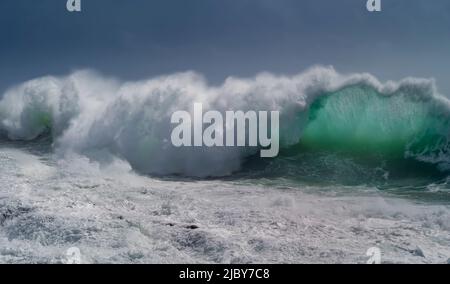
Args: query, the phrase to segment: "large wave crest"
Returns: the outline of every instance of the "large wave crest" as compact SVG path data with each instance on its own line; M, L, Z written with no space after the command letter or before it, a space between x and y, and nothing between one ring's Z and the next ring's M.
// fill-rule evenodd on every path
M283 155L295 157L301 151L354 152L363 154L380 153L404 159L411 158L438 166L442 170L448 169L449 161L448 147L449 119L450 109L448 100L437 92L433 80L408 78L397 82L382 83L370 74L340 74L331 67L314 67L298 75L285 76L262 73L252 78L229 78L219 86L209 85L202 76L194 72L177 73L136 82L125 82L104 77L92 71L79 71L64 77L44 77L29 81L9 89L0 100L0 131L11 140L32 140L47 133L51 135L55 151L59 156L74 153L85 155L92 159L106 162L113 157L118 157L126 161L138 172L161 175L174 174L199 177L228 175L242 168L245 162L254 156L256 149L241 147L173 147L170 141L171 130L170 117L174 111L181 110L192 111L194 102L202 102L205 110L280 111L280 139Z

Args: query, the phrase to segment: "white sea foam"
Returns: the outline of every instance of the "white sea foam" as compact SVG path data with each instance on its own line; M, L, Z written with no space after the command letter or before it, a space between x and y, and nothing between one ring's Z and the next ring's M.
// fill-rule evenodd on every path
M165 180L160 180L134 174L127 165L117 160L105 166L75 154L54 161L52 154L36 155L20 150L0 147L0 263L60 263L65 261L68 248L79 248L83 263L264 263L367 263L366 250L375 246L381 249L383 263L445 263L450 256L450 208L444 205L424 204L388 197L376 189L364 186L354 187L346 194L336 187L322 188L313 186L289 187L266 186L248 182ZM37 167L45 169L45 174L35 171ZM319 191L326 194L314 194Z
M285 76L262 73L252 78L228 78L221 86L212 86L200 75L194 72L179 73L136 82L124 82L108 78L91 71L80 71L64 77L45 77L29 81L9 89L0 101L0 128L12 140L32 140L50 128L56 151L63 155L72 152L82 154L99 161L109 161L113 156L126 160L135 169L142 172L156 174L179 174L197 176L219 176L229 174L239 169L244 158L253 153L256 149L240 147L216 148L173 147L170 142L171 125L170 116L174 111L183 110L192 112L194 102L202 103L205 110L280 111L280 135L284 146L297 143L300 137L304 118L300 115L319 95L357 84L370 87L385 95L403 91L425 100L442 101L441 105L446 105L447 101L438 95L433 80L408 78L399 82L388 82L383 84L369 74L340 74L331 67L314 67L299 75Z

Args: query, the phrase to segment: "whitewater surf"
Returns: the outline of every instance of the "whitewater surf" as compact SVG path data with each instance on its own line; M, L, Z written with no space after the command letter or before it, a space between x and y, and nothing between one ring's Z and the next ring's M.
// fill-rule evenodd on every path
M46 77L33 80L9 89L0 101L0 128L4 138L10 141L30 141L49 135L53 151L61 156L74 152L98 161L106 161L114 157L125 160L138 173L154 175L178 175L190 177L216 177L232 175L245 169L246 162L255 160L255 156L259 149L253 145L244 147L176 147L171 144L172 123L171 114L181 110L192 114L195 102L201 102L205 111L212 110L224 113L229 110L280 111L279 134L282 157L273 159L269 163L287 160L302 163L301 155L324 156L348 158L362 165L386 170L385 177L399 175L402 167L422 167L430 169L430 175L445 177L449 167L449 100L438 93L433 80L411 78L396 82L381 83L369 74L340 74L330 67L315 67L303 73L288 77L264 73L250 79L229 78L221 86L210 86L202 76L193 72L175 74L138 82L122 82L106 78L89 71L77 72L65 77ZM257 159L257 163L267 163L266 159ZM336 168L344 166L335 164Z
M63 262L64 250L76 244L85 262L334 262L365 262L365 251L373 245L388 253L382 256L386 262L445 262L449 253L450 210L449 171L449 100L439 93L433 80L412 78L382 83L370 74L340 74L330 67L317 66L297 75L287 76L262 73L252 78L229 78L221 85L211 85L198 73L188 72L162 76L135 82L129 82L108 78L92 71L81 71L62 77L49 76L28 81L8 89L0 99L0 158L1 201L0 261L5 262ZM201 102L205 111L279 111L280 154L273 158L261 158L259 146L233 147L174 147L170 141L172 129L171 114L180 110L190 113L195 102Z

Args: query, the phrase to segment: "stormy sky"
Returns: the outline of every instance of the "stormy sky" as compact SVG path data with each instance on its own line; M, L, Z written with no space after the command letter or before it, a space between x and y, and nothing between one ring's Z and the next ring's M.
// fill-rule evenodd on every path
M82 68L95 69L105 74L128 80L134 80L179 71L194 70L204 74L212 83L219 83L228 76L251 76L261 71L285 74L297 73L314 64L333 65L340 72L370 72L382 79L399 79L407 76L432 77L436 78L441 92L450 95L450 0L382 0L382 13L369 13L366 9L366 0L89 0L82 0L83 11L79 13L66 12L66 0L0 0L0 91L22 81L49 74L60 75Z

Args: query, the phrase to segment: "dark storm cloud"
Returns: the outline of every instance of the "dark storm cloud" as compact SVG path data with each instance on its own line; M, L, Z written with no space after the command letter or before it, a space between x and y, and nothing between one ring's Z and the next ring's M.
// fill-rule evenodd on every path
M367 13L364 0L172 0L82 0L83 9L82 13L69 13L65 10L66 0L2 0L0 4L0 88L33 77L49 74L63 74L79 68L92 68L108 74L128 79L137 79L163 73L187 70L196 70L203 73L212 81L218 81L229 75L251 75L264 70L280 73L296 73L313 64L333 65L339 70L351 72L369 71L385 79L397 79L408 75L428 77L436 77L443 87L450 69L450 2L446 0L383 0L383 12L376 14Z

